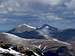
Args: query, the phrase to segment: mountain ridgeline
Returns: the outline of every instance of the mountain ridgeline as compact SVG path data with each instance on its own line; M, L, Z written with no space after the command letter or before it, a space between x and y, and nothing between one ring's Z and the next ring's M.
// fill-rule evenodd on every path
M58 38L64 41L70 41L75 40L75 29L64 29L66 30L59 31L52 37L54 37Z
M39 27L35 28L37 27L28 26L30 25L23 24L23 25L18 26L15 28L7 32L10 33L11 33L23 38L32 39L43 39L50 38L51 37L56 38L60 40L67 41L71 41L69 40L75 39L75 29L68 29L60 30L54 27L47 24L42 25L44 26Z
M12 54L12 55L16 56L20 55L18 56L33 56L31 55L38 56L75 56L75 46L74 44L75 42L74 42L70 40L74 40L75 39L74 35L75 37L75 29L70 29L60 30L56 28L46 24L42 25L44 26L39 27L35 28L37 27L33 27L29 25L23 24L21 25L19 25L15 28L5 33L5 32L0 33L0 49L1 53L5 54L5 56L6 56L7 53L6 52L7 50L8 54ZM70 43L69 43L65 41L70 41ZM14 52L14 53L12 52L13 50ZM4 49L7 48L9 49ZM62 40L64 41L61 41ZM14 48L16 49L13 49Z

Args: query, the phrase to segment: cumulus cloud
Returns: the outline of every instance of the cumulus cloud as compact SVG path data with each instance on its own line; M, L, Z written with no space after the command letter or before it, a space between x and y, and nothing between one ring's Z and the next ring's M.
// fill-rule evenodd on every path
M19 15L17 16L21 15L32 14L33 11L34 15L38 15L39 16L38 14L42 14L41 13L49 10L50 9L47 9L51 6L55 6L60 4L61 2L62 4L62 0L6 0L8 1L4 0L2 2L1 0L0 9L0 14L7 14L12 13L10 14ZM39 4L40 4L40 5L39 6ZM49 7L48 6L49 4ZM36 8L35 9L35 7L36 7ZM25 13L24 14L24 12L25 12ZM27 12L27 13L26 14L26 12ZM43 13L43 14L44 14L45 13Z
M45 5L43 4L53 6L60 4L62 1L63 0L9 0L5 1L2 1L0 5L0 9L6 10L10 12L11 11L17 10L15 11L20 10L18 11L22 10L20 11L27 10L33 9L29 7L31 6L28 4L32 4L33 7L35 5L33 4L40 3L42 4ZM37 6L36 4L35 6ZM29 8L30 8L30 9L29 9Z
M53 19L51 20L62 20L63 18L56 16L46 16L51 19L49 20Z
M42 18L39 20L43 19L56 20L60 20L64 18L58 17L56 12L53 12L54 13L57 15L49 14L47 14L52 12L48 12L49 11L51 11L49 9L55 6L61 5L63 3L67 1L68 0L6 0L8 1L4 0L3 0L0 5L0 14L11 14L12 17L12 15L19 16L23 16L30 15L34 17L36 16ZM55 11L59 8L58 6L56 10L55 8L54 11ZM47 11L47 12L47 13L44 13L45 12ZM61 7L60 10L62 10ZM70 3L71 4L73 1ZM64 8L63 9L64 11ZM59 12L59 11L58 10L58 12ZM63 16L64 16L64 15L63 14Z

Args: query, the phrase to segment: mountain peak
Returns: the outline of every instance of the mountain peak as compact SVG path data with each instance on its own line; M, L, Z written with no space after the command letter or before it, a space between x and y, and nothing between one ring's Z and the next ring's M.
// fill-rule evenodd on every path
M12 33L17 32L19 33L32 31L36 29L37 28L26 24L22 24L20 25L19 25L15 28L8 32L14 32Z
M54 27L47 24L42 25L44 26L37 28L40 29L48 29L53 31L57 31L58 29Z
M26 27L35 29L37 28L26 24L20 24L22 25L18 25L18 27Z

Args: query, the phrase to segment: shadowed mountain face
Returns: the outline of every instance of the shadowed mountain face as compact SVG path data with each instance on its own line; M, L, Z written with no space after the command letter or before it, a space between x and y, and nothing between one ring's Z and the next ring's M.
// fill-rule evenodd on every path
M16 33L12 33L20 37L30 39L44 39L45 37L40 34L36 31L31 31L29 32Z
M54 37L56 37L62 40L67 41L71 41L69 40L75 39L75 29L66 29L61 31L60 31L55 34ZM60 38L60 37L61 37L62 38Z

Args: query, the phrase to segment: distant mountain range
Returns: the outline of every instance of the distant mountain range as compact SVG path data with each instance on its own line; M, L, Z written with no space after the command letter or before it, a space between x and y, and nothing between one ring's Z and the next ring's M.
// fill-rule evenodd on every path
M39 49L44 51L42 52L46 51L45 52L49 50L52 52L54 52L58 50L59 49L61 48L59 47L65 47L68 49L65 51L69 51L69 53L70 53L74 56L75 56L74 52L75 52L74 48L75 50L75 46L73 41L71 40L73 39L74 41L75 38L74 39L75 34L75 30L74 29L70 29L60 30L56 28L46 24L42 25L44 26L38 27L39 28L34 27L24 24L20 25L19 25L15 28L11 30L6 33L5 32L1 33L0 34L0 44L4 44L3 45L6 43L14 44L18 46L23 46L24 48L24 50L28 48L30 50L34 50L35 48L39 48ZM69 43L65 41L70 41L70 43ZM60 53L62 51L59 51L59 55ZM72 49L73 51L71 51ZM64 41L61 41L62 40Z
M44 26L38 27L39 28L34 27L24 24L20 25L19 25L15 28L7 32L7 33L11 33L23 38L32 39L45 39L50 38L51 35L57 32L58 29L54 27L50 26L46 24L42 25Z
M54 27L47 24L42 25L44 26L39 27L35 28L37 27L33 27L25 24L21 24L23 25L20 25L13 29L7 32L10 33L11 33L23 38L25 38L32 39L30 38L35 39L47 39L51 37L56 38L60 40L67 41L69 41L75 38L75 29L68 29L60 30Z
M64 29L66 30L59 31L52 37L54 37L58 38L64 41L68 41L75 40L75 29Z
M38 31L37 33L36 27L34 27L24 24L20 25L19 25L15 28L7 32L10 33L11 33L23 38L32 39L44 39L44 35L43 37L41 34L40 35Z

